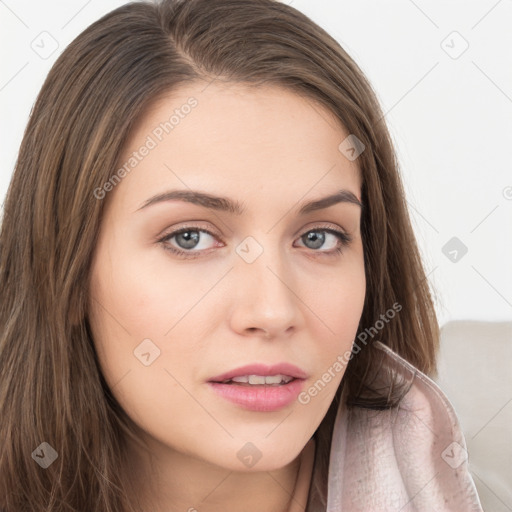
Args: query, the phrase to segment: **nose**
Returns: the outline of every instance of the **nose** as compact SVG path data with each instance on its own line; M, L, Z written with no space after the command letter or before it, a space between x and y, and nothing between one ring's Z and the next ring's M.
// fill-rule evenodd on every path
M300 292L297 288L297 281L294 277L289 265L287 265L283 255L278 255L278 251L272 252L265 250L252 264L240 259L235 263L235 267L231 273L233 281L232 305L230 321L232 329L240 335L247 336L259 335L268 339L288 337L294 332L301 327L303 319L301 309Z

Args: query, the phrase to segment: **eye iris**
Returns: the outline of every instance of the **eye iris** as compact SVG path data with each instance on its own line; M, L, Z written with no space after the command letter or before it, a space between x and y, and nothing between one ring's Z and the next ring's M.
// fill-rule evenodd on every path
M196 231L185 231L187 232L180 233L176 235L176 241L180 247L189 249L194 248L197 244L199 240L199 233ZM180 243L180 240L185 242L184 244Z
M312 241L313 243L313 247L309 246L310 248L314 248L315 249L319 248L324 244L325 240L325 234L321 232L317 231L312 231L305 235L305 243L307 246L306 242L308 242Z

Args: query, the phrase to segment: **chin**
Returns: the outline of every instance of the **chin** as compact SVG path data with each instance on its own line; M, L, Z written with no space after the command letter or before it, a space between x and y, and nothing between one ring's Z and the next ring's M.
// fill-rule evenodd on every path
M231 471L245 472L276 471L292 463L300 454L310 437L305 436L304 444L298 444L294 438L292 442L287 443L277 435L272 441L270 438L257 439L253 441L235 439L229 442L229 446L223 447L219 447L215 452L215 459L214 463ZM219 459L219 452L223 453Z

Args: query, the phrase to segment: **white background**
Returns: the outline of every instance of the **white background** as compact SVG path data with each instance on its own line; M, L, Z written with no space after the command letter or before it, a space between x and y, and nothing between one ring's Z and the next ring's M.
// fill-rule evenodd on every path
M436 306L441 325L452 319L512 320L512 56L512 0L462 2L395 0L391 1L287 0L289 4L306 14L336 38L367 75L377 93L398 152L411 215L431 285L436 291ZM45 77L58 54L86 27L105 13L126 2L109 0L26 1L0 0L0 135L0 197L3 202L29 113ZM454 263L443 252L443 246L456 236L469 250ZM46 37L46 48L51 49L52 37L59 48L44 59L32 49Z

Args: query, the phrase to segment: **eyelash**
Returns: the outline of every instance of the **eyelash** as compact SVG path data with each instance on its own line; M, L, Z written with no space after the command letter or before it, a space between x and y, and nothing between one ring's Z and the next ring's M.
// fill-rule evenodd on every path
M164 249L172 253L185 259L193 259L201 256L202 253L209 250L201 251L186 251L169 245L167 242L178 235L186 232L193 231L206 233L214 238L218 238L218 236L206 229L195 226L186 226L177 230L167 234L158 240L158 243L162 244ZM311 232L324 232L332 234L338 238L339 242L337 247L328 251L312 250L313 252L317 252L322 256L333 257L341 255L345 247L347 247L352 241L352 236L342 231L320 226L305 231L299 238L301 238Z

